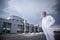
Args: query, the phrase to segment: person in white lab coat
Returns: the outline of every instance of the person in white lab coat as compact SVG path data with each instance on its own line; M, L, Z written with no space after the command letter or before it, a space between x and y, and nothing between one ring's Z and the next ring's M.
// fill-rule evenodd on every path
M47 40L55 40L54 36L54 32L52 28L51 27L55 22L55 20L52 16L48 15L47 17L47 14L44 10L43 15L42 24L42 28Z

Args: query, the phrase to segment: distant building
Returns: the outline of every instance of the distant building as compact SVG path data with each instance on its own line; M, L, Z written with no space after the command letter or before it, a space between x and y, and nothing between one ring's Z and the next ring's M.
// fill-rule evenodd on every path
M24 19L21 18L16 16L10 16L10 17L8 17L7 19L0 18L0 29L1 31L0 32L4 32L5 33L5 32L9 32L9 33L16 33L16 32L21 32L24 31L22 30L23 29L24 22L23 23ZM22 30L22 31L21 30Z
M0 33L22 33L27 32L25 33L32 32L40 32L40 30L41 28L37 26L32 25L26 22L28 21L23 19L23 18L16 16L11 16L5 19L3 18L0 18ZM25 21L25 22L24 23L24 21Z

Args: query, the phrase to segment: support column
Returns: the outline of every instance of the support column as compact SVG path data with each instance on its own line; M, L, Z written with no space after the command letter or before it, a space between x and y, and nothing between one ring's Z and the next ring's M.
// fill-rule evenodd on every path
M39 24L38 26L38 33L39 31Z
M25 20L24 23L24 33L26 33L26 26L27 20Z
M29 25L29 31L31 34L31 27Z
M38 28L38 33L39 31L39 26Z
M34 32L36 32L36 28L34 26Z

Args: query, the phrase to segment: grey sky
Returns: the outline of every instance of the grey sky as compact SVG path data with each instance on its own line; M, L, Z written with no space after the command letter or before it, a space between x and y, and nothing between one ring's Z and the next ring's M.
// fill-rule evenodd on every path
M43 11L47 11L47 13L52 15L58 20L60 20L60 19L57 19L57 15L60 15L58 13L56 16L56 11L54 7L57 3L56 0L10 0L6 1L8 0L3 1L5 0L1 1L0 2L2 2L0 5L2 6L0 8L3 8L0 10L4 11L2 12L1 13L2 18L4 15L4 17L12 15L16 15L23 18L24 19L26 19L29 23L34 24L40 24L41 23L41 19L40 18L42 17L42 13ZM4 2L5 2L5 3L4 4ZM5 5L2 5L3 4ZM57 21L57 23L58 23L58 22ZM59 16L59 17L60 17L60 16Z

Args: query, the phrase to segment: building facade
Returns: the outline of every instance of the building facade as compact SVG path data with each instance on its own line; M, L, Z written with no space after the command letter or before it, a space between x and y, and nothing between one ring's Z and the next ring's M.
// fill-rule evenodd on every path
M32 25L32 24L27 23L27 21L20 17L16 16L11 16L5 19L3 18L0 18L0 33L26 33L31 32L29 33L36 32L41 32L42 31L41 27Z

